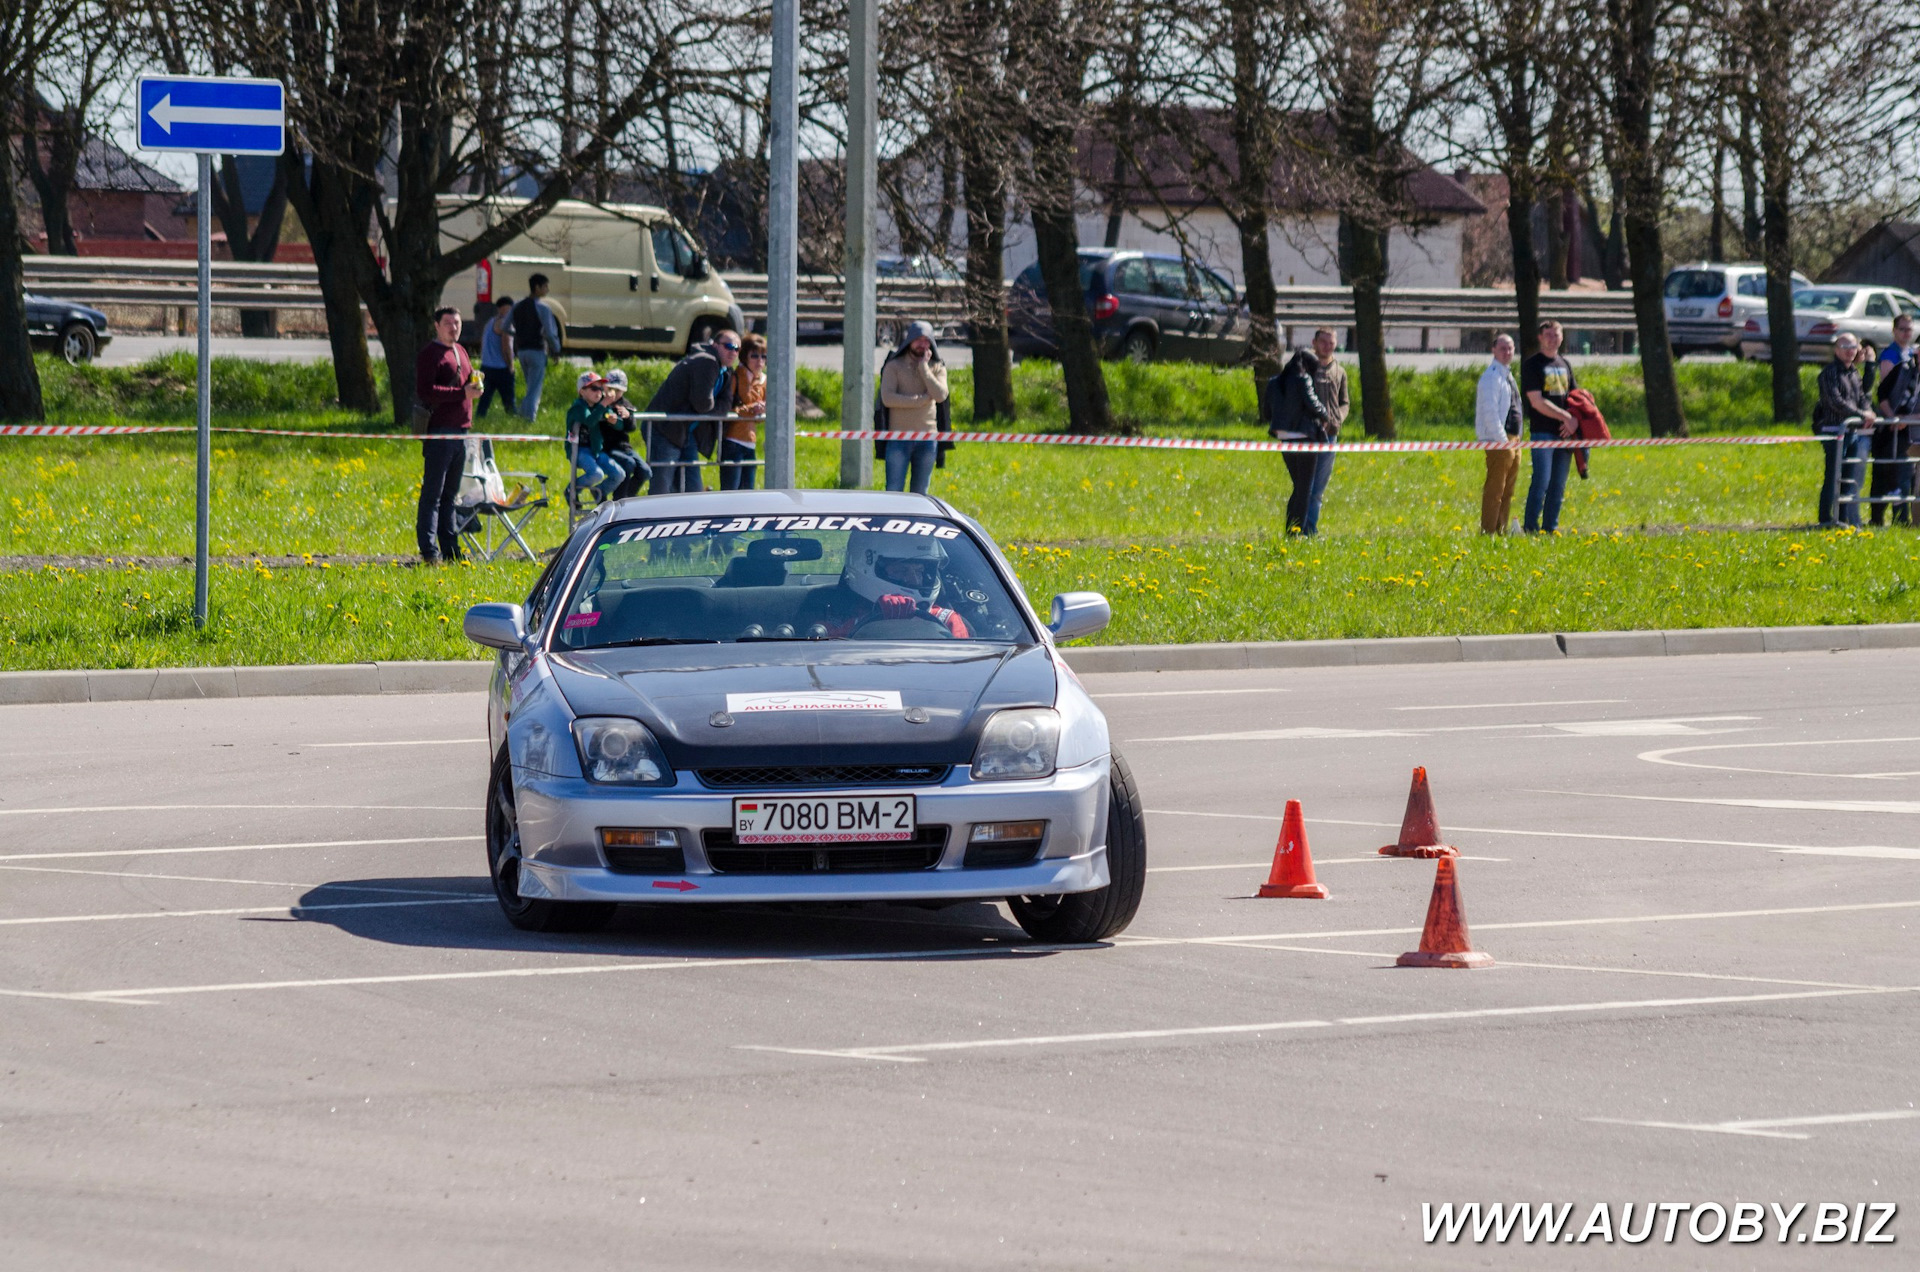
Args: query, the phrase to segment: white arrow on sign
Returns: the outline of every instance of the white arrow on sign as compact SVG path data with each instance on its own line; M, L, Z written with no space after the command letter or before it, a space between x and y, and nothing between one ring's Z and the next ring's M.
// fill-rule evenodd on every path
M173 106L167 93L147 112L161 129L170 135L173 123L242 126L279 127L284 123L284 112L279 110L211 107Z

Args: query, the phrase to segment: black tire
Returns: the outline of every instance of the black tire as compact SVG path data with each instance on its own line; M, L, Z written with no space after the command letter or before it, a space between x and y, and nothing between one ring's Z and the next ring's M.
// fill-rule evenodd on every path
M690 352L697 345L709 342L719 329L717 322L712 317L703 317L693 321L689 329L687 349L683 352Z
M1155 360L1156 342L1152 333L1148 329L1136 327L1128 332L1121 342L1117 355L1120 360L1137 363L1147 363Z
M497 900L510 924L522 930L549 933L594 931L604 926L612 917L617 906L604 902L561 902L521 897L517 891L520 860L518 831L509 754L504 747L494 762L490 775L486 813L486 837L489 871Z
M1096 891L1058 896L1014 897L1007 899L1016 922L1035 940L1059 944L1079 944L1101 941L1124 930L1134 918L1144 891L1147 858L1144 810L1128 766L1117 752L1111 758L1107 854L1110 884Z
M97 337L91 326L83 322L75 322L67 325L60 333L60 351L63 358L71 365L79 365L93 361L97 353Z

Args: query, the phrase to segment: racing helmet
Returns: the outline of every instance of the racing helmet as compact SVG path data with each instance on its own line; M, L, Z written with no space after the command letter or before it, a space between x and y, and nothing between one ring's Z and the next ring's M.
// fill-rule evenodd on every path
M844 584L872 603L887 595L908 595L921 604L932 604L940 591L940 569L948 557L943 547L932 538L865 530L849 535L843 572Z

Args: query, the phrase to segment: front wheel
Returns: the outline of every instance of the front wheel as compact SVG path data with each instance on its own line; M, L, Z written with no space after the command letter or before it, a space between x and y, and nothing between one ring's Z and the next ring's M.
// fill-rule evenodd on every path
M65 361L71 365L79 365L93 361L97 352L97 338L92 328L84 322L74 322L62 330L60 340L60 351Z
M1136 328L1128 333L1120 346L1119 355L1121 360L1138 364L1152 361L1156 351L1154 338L1150 332L1142 328Z
M1015 920L1035 940L1061 944L1079 944L1103 940L1126 929L1137 911L1144 890L1146 867L1146 840L1144 811L1128 766L1117 752L1111 756L1107 843L1108 885L1095 891L1057 896L1015 897L1007 899Z
M611 920L616 906L609 902L566 902L522 897L518 891L522 861L509 753L504 747L495 761L490 776L486 827L489 870L497 900L508 921L518 929L540 932L580 932L596 930Z

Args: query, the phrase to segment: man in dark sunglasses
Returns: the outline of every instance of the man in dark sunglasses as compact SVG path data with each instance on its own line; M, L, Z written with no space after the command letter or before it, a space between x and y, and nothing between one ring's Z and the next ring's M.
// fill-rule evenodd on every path
M736 370L741 346L740 335L730 329L721 329L708 343L692 345L648 403L647 412L683 418L650 421L647 457L653 473L648 493L665 493L702 490L699 461L713 456L720 430L719 420L733 412Z

